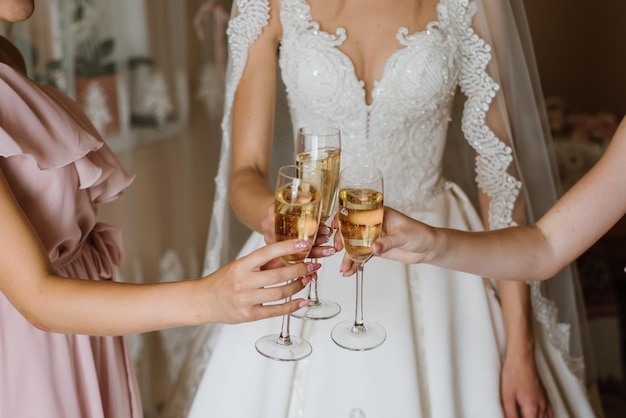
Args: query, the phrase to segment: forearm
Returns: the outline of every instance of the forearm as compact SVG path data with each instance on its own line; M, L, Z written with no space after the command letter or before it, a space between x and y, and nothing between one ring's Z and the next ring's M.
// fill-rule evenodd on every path
M506 332L506 358L509 360L517 360L532 359L534 343L534 338L532 330L532 311L530 297L529 287L526 283L519 281L508 281L498 280L497 283L503 315L504 324Z
M238 83L232 109L232 159L229 190L230 204L239 220L254 231L262 232L261 225L273 201L274 184L269 183L271 164L271 156L274 133L273 127L275 103L277 62L281 33L281 26L278 14L279 6L272 1L269 21L255 41L248 46L247 60L244 72Z
M118 335L151 331L185 325L192 325L209 322L210 310L201 300L203 292L199 292L200 280L153 284L137 284L119 283L48 276L42 280L28 299L15 303L19 311L35 326L43 330L51 332L97 335Z
M253 230L262 233L261 226L263 219L267 216L269 208L274 202L274 193L267 180L262 174L252 168L248 169L240 170L232 175L229 190L229 198L231 206L239 220L248 227Z
M516 280L544 280L554 275L560 267L554 260L554 251L551 245L546 239L540 228L536 226L518 226L495 231L473 232L433 228L432 233L432 250L426 257L425 262L450 269L469 272L493 279Z

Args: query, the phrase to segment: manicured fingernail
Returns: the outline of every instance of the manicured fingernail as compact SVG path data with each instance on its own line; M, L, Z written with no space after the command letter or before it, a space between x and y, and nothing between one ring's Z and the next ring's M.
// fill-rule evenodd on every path
M321 251L323 256L328 256L333 255L337 252L336 251L335 249L331 247L332 248L327 248Z
M311 273L316 271L320 269L321 268L321 264L319 263L309 263L307 266L307 271L311 272Z
M329 227L325 226L321 226L318 230L318 234L328 234L332 231L331 230Z
M303 285L304 286L308 285L309 281L310 283L312 279L311 276L306 276L302 278L301 281Z
M313 243L309 241L308 241L298 240L300 241L296 241L294 246L295 246L296 249L305 249L311 247Z
M306 306L310 303L310 300L308 299L303 299L303 300L299 302L298 306L300 307L298 308L302 308Z

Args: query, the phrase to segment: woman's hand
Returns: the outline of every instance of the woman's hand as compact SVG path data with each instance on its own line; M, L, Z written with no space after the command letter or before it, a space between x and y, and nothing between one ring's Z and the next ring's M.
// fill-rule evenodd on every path
M276 242L275 234L274 221L274 216L275 206L273 203L268 209L266 217L262 220L261 227L265 242L268 244Z
M424 262L434 248L435 238L434 228L411 218L389 207L385 208L381 237L372 244L372 251L374 255L408 264ZM356 270L354 262L345 255L339 270L344 277L353 275ZM343 247L339 234L335 235L335 247L339 252ZM338 222L335 217L334 226L339 227Z
M320 223L318 229L316 238L315 243L308 257L315 259L330 256L335 254L337 250L334 246L322 245L329 242L333 233L333 229L329 227L322 223Z
M514 356L508 355L504 363L501 376L501 398L506 418L553 418L553 412L545 390L539 378L536 366L531 353L521 356Z
M257 250L248 255L227 264L212 274L202 279L206 282L206 288L202 293L208 300L202 302L211 310L209 322L236 323L253 321L270 317L289 314L309 304L307 300L300 298L289 302L277 303L295 294L305 287L316 274L321 265L317 263L300 263L286 266L279 257L307 250L311 244L305 241L289 240L270 244Z
M335 247L322 245L329 242L333 233L333 229L320 222L316 237L315 243L309 254L309 258L316 259L333 255L337 251ZM263 233L265 242L269 244L275 242L274 223L274 205L272 204L268 210L267 215L263 220L261 226Z
M433 228L423 223L409 217L389 207L385 208L381 237L374 242L372 249L375 255L408 264L413 264L422 262L427 259L429 254L435 248L435 236Z

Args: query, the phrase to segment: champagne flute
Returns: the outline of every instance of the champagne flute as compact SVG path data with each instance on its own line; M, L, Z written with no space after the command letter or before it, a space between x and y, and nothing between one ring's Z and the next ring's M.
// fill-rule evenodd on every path
M333 328L331 335L334 342L341 347L349 350L362 351L376 348L386 340L386 331L380 324L370 321L363 321L363 271L364 265L372 256L371 244L380 236L383 219L383 182L382 173L376 168L365 166L354 166L345 168L341 171L339 188L339 230L346 253L356 263L356 307L354 320L348 320L340 322Z
M318 182L321 193L321 223L325 224L333 217L337 201L337 189L339 178L341 147L340 129L327 126L311 126L298 129L296 144L296 164L301 166L307 164L315 168L321 177ZM319 320L332 318L340 313L341 307L334 301L319 298L317 279L309 284L308 296L309 304L296 312L292 313L292 316L303 319ZM309 171L304 172L305 177ZM317 258L312 260L317 263Z
M276 241L292 239L314 242L319 224L320 216L320 193L318 185L302 178L302 168L295 165L289 165L279 168L275 197L275 211L274 220ZM312 346L304 339L290 335L290 315L283 315L280 334L272 334L261 338L256 342L255 347L259 353L271 359L285 361L295 361L306 357L312 353ZM282 257L282 261L286 264L302 263L308 255L310 249L298 253ZM316 171L311 168L306 169L311 172ZM285 300L289 301L291 297Z

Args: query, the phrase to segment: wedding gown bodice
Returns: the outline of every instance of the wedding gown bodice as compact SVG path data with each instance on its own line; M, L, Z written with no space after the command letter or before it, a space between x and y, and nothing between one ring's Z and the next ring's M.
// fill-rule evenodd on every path
M306 0L284 0L281 4L280 17L283 29L279 61L287 93L294 128L307 125L323 124L337 126L342 130L343 166L357 163L375 166L382 170L385 181L385 198L387 203L406 212L424 209L428 202L428 197L440 189L441 164L452 99L458 80L459 49L454 46L454 38L447 35L445 3L438 5L438 21L429 23L424 31L409 34L407 28L401 27L397 32L398 49L388 58L380 79L374 82L371 104L367 103L364 82L358 80L352 60L339 47L351 35L341 27L333 34L321 30L318 22L313 21Z

